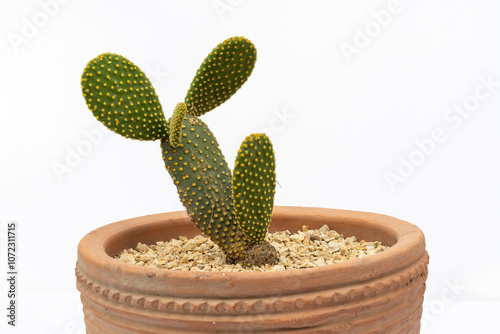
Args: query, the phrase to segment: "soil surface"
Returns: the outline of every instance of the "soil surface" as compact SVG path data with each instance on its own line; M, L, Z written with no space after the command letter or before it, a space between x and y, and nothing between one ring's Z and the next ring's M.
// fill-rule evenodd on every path
M382 245L379 241L369 242L363 240L357 241L355 237L344 237L326 225L317 230L309 230L308 226L303 226L302 230L293 234L288 231L282 231L268 234L267 241L277 249L279 260L278 264L272 266L268 265L257 267L245 268L239 264L231 265L225 263L225 256L219 248L209 239L200 235L191 239L181 236L177 239L173 239L167 242L158 242L152 246L139 243L135 249L126 249L116 255L116 259L137 265L163 269L193 271L232 272L245 271L281 271L317 267L367 256L381 252L390 247Z

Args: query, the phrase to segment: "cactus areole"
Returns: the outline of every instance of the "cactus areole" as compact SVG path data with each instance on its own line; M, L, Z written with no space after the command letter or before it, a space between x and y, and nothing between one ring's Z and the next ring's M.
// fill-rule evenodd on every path
M252 73L257 57L255 46L248 39L241 37L232 37L217 45L207 56L197 71L184 100L176 105L171 118L166 120L158 97L150 81L139 67L123 56L110 53L102 54L88 62L81 79L82 93L92 114L109 129L127 138L142 140L160 140L164 163L176 187L180 199L194 225L219 246L226 255L226 262L249 266L274 265L277 261L277 251L265 240L273 209L276 180L274 151L270 139L264 134L252 134L243 141L237 155L233 175L221 151L214 135L199 117L228 100L246 81Z

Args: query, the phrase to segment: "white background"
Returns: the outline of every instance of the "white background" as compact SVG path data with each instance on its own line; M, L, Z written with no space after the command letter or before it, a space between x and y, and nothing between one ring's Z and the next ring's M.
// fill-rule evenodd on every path
M10 220L18 223L19 273L18 296L18 327L6 326L6 279L0 281L1 332L54 334L85 333L74 273L77 243L86 233L104 224L136 216L182 209L172 182L164 168L158 142L137 142L125 139L102 128L87 109L80 91L80 76L88 60L105 51L123 54L144 70L153 81L167 117L184 96L197 67L216 44L231 36L245 36L255 43L259 57L251 78L233 98L203 118L214 132L230 165L241 141L247 134L264 130L273 138L277 159L278 187L275 204L337 208L383 213L414 223L425 232L430 261L422 333L497 333L500 310L499 212L500 160L498 152L500 92L500 4L495 0L387 1L267 1L223 0L195 1L105 1L32 0L26 1L2 1L0 8L0 109L0 191L1 253L6 253L6 226ZM6 255L0 255L1 268L6 272Z

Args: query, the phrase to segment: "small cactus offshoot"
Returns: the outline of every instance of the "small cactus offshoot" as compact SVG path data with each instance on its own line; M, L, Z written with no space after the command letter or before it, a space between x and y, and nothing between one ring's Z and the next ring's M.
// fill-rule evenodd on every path
M176 187L180 199L194 225L219 246L225 254L227 263L239 263L245 266L272 264L277 263L277 251L265 240L273 211L276 180L274 151L270 139L264 134L252 134L243 141L237 155L233 175L219 147L217 140L206 124L198 117L212 110L226 101L246 82L253 70L257 56L254 44L244 37L232 37L217 45L207 56L197 71L184 100L176 105L171 118L166 119L157 95L147 76L133 63L125 57L110 53L101 54L89 62L82 75L81 82L83 95L89 108L97 119L110 129L126 138L144 140L160 140L164 163Z
M186 113L186 104L182 102L177 104L175 108L172 116L169 122L169 135L170 145L173 147L179 147L181 143L181 128L184 117Z

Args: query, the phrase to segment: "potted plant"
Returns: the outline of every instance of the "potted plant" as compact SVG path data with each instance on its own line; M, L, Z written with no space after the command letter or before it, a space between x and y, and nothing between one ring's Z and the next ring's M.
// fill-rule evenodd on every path
M82 76L82 90L88 106L96 118L111 130L128 138L143 140L160 140L164 163L177 188L180 199L187 211L152 215L109 224L89 233L79 243L76 269L77 287L81 294L88 333L180 333L203 332L232 333L280 333L284 331L296 333L419 333L428 260L423 233L414 225L391 217L370 213L317 208L273 207L276 180L274 152L271 141L265 134L252 134L243 141L238 152L233 173L229 168L213 134L199 117L228 100L251 75L257 57L254 45L244 37L233 37L224 41L212 50L200 66L184 100L176 106L171 117L167 121L155 91L145 74L131 61L119 55L107 53L100 55L89 62ZM137 266L114 259L117 253L140 243L153 243L183 236L192 237L201 233L211 239L223 251L227 263L235 263L247 268L275 264L278 260L277 250L266 240L267 231L298 230L304 225L318 229L325 224L341 233L366 240L378 240L391 247L382 253L322 267L275 272L216 272L168 270Z

